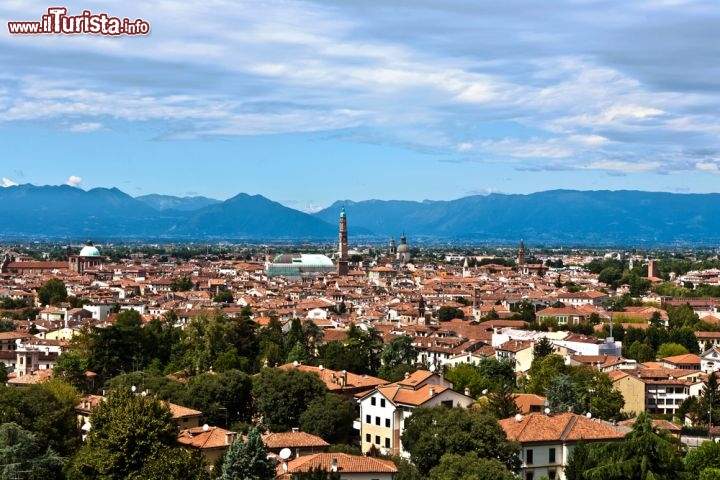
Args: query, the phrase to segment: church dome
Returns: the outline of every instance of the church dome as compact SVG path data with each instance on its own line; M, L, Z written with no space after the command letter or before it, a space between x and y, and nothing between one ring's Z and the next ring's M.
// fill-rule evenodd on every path
M101 256L99 250L94 246L93 245L92 241L88 241L86 245L81 250L79 254L79 256L84 257L99 257Z

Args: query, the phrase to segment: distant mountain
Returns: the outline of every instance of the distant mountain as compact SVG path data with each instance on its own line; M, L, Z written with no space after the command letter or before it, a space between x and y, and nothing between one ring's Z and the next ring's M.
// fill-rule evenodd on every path
M249 195L242 193L221 203L209 206L192 213L185 223L178 226L177 231L183 234L225 238L229 240L246 239L307 239L332 238L337 232L337 227L305 213L287 207L259 195Z
M252 196L241 194L226 201L209 205L190 211L175 209L159 210L114 188L96 188L88 191L68 186L36 186L27 184L0 188L0 239L30 238L35 239L139 239L200 240L206 239L247 240L331 239L336 235L336 227L305 213L289 208L258 195Z
M720 243L720 194L678 194L629 191L587 191L555 190L526 195L506 195L472 196L450 201L340 201L313 215L289 208L259 195L240 194L228 200L190 209L195 200L149 196L134 198L115 188L97 188L87 191L74 187L19 185L0 189L0 239L57 239L78 241L84 239L248 240L312 240L335 241L337 234L339 212L346 207L350 243L398 237L405 231L410 243L425 241L451 241L480 244L514 243L524 238L531 245L548 244L647 246L683 244L694 245L716 245Z
M412 242L412 237L420 238L453 239L477 243L515 242L522 238L535 244L630 245L653 245L683 242L694 244L713 245L720 241L720 194L678 194L632 191L589 191L555 190L526 195L505 195L471 196L449 201L428 201L420 202L371 200L359 202L340 201L314 215L318 218L330 223L343 205L348 211L348 228L351 235L353 227L366 228L381 236L398 238L404 229Z
M144 203L154 209L160 211L170 210L183 211L192 211L199 210L205 207L221 203L221 201L202 196L182 197L154 194L145 195L134 198Z

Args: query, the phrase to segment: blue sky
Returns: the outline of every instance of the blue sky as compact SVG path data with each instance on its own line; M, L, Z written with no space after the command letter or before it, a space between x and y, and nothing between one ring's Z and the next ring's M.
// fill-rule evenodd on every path
M2 183L71 184L84 188L115 186L130 194L205 195L223 200L241 192L258 193L298 209L313 210L342 199L450 199L473 194L534 192L557 188L626 189L678 192L717 192L720 175L720 4L715 0L528 1L430 0L368 2L357 0L198 2L175 0L138 2L104 1L64 2L71 15L89 11L150 22L152 32L146 36L107 37L92 35L10 36L6 21L38 20L52 4L23 0L0 3L3 32L0 36L0 172Z

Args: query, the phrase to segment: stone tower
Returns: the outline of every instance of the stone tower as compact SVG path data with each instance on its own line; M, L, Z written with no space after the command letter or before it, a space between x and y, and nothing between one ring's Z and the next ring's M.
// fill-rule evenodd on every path
M337 271L339 276L347 276L349 271L348 260L348 239L346 217L345 209L343 207L340 214L339 225L339 256L337 264Z

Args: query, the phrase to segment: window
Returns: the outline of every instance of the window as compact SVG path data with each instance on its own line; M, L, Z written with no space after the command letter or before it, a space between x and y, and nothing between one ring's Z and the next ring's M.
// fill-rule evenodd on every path
M387 438L386 436L385 441L385 448L390 448L390 438Z
M533 463L533 451L532 449L528 449L527 451L526 449L526 464L528 465L532 465Z
M381 425L381 421L380 417L375 417L375 423L378 427L379 426Z
M376 435L375 438L375 444L379 445L381 444L380 440L380 436Z
M384 398L381 398L380 401L380 406L384 408L386 406L386 402Z
M371 415L367 414L366 417L366 422L364 423L370 424L372 423L372 419Z
M555 463L556 461L556 449L554 448L550 448L549 451L549 463Z
M390 428L391 424L390 426L390 419L388 418L386 419L385 420L385 426L386 428Z
M371 434L367 433L366 434L365 439L366 443L370 443L371 441Z
M371 397L371 405L374 406L376 405L376 399L375 397Z
M443 407L452 408L453 404L452 400L445 400L440 402Z

